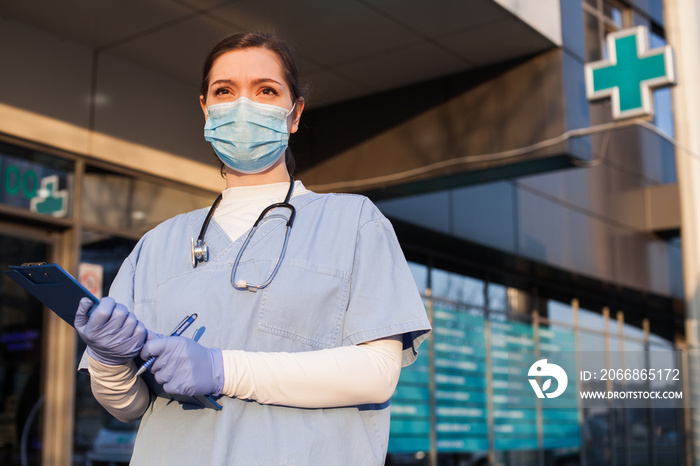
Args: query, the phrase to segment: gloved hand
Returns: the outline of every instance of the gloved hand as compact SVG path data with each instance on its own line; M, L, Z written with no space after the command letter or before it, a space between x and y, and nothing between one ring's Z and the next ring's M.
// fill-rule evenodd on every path
M208 348L203 346L191 339L179 336L164 336L148 331L148 339L142 348L140 356L145 361L153 356L157 358L150 369L158 383L162 384L166 393L184 395L212 395L217 396L221 393L224 383L224 377L223 358L221 350L217 348Z
M86 315L94 303L88 298L81 299L75 317L74 325L80 336L88 346L87 351L90 357L101 363L109 365L117 365L124 364L138 355L147 337L147 331L144 325L124 306L115 302L111 297L104 297L89 317Z

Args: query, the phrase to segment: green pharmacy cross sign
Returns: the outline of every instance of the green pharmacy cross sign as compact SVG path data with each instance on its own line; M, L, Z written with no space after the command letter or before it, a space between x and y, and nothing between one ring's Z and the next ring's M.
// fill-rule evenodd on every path
M67 214L68 194L66 190L58 190L59 178L56 174L41 179L41 187L38 191L36 196L30 200L30 210L37 213L51 215L55 217L63 217Z
M640 26L609 34L606 39L610 59L585 64L586 93L589 100L611 97L614 119L642 116L652 116L654 112L653 108L652 89L675 84L675 73L673 52L670 45L649 50L649 39L647 27Z

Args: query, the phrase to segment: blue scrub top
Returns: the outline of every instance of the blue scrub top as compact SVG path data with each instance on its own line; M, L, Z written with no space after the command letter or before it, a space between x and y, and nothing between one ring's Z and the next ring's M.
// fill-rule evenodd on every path
M176 216L147 233L124 262L109 294L132 310L150 331L169 333L185 315L195 312L200 316L184 336L200 335L200 344L230 350L277 352L307 351L357 344L394 335L403 335L403 366L416 360L416 350L430 330L425 308L390 223L366 197L344 194L319 194L308 192L290 200L297 212L284 261L270 286L257 292L235 290L230 282L233 263L246 235L233 242L213 219L204 238L210 249L209 261L191 267L190 238L196 238L207 213L207 208ZM224 410L196 409L158 396L143 415L131 464L232 465L382 465L388 445L390 403L325 409L305 409L268 405L226 397L219 398ZM288 210L279 209L268 215L245 250L236 278L252 283L263 283L274 268L282 247Z

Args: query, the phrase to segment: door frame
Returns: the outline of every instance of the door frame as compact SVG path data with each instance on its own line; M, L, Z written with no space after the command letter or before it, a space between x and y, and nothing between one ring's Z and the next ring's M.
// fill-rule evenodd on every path
M42 355L40 361L40 392L44 399L40 418L42 437L41 462L42 466L55 466L72 464L72 456L75 396L75 387L77 336L73 328L44 306L41 334ZM0 235L21 238L43 243L48 246L47 262L54 262L62 265L68 270L72 272L74 260L71 246L75 235L73 229L62 230L5 221L0 221Z

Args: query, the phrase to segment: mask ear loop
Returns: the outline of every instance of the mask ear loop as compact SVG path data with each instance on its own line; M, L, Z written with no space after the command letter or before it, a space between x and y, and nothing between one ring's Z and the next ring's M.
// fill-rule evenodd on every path
M287 117L289 117L292 113L294 110L296 106L296 103L298 102L294 102L293 106L289 111L287 114Z

